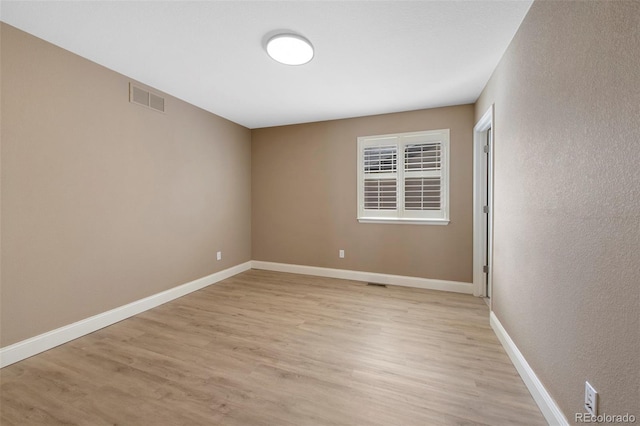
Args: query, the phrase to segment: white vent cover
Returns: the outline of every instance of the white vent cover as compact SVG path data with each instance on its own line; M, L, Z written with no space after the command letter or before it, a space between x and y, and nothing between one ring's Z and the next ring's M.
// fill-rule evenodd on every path
M150 101L149 99L149 104L150 108L163 112L164 112L164 98L161 97L152 93L149 93Z
M132 83L130 83L129 98L130 102L150 108L160 112L165 112L165 102L164 98L135 85Z

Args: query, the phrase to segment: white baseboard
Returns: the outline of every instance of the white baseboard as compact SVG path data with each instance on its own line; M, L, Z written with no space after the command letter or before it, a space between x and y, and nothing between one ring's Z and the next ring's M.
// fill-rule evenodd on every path
M559 426L570 425L562 412L529 365L492 310L490 314L490 324L501 343L528 389L540 409L546 420L550 425Z
M288 264L253 260L252 263L252 268L266 270L301 274L369 282L384 284L445 291L469 294L473 294L473 284L469 283L403 276L358 271Z
M4 367L55 347L155 307L228 278L242 272L251 269L251 262L249 261L195 280L190 282L102 313L22 341L0 349L0 368Z

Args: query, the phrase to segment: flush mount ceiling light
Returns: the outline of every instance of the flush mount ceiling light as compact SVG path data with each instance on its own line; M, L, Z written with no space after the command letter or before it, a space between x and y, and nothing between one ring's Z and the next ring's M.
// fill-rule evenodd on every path
M270 38L266 47L267 52L271 58L283 64L290 65L301 65L309 62L314 57L314 51L312 45L308 40L301 36L293 34L279 34Z

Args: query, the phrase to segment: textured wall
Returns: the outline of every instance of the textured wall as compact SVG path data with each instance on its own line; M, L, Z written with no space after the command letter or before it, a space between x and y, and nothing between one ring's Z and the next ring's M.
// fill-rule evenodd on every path
M468 282L472 281L472 146L473 105L461 106L253 130L252 135L252 254L254 260L268 261ZM446 226L357 223L357 137L362 136L434 129L450 128L451 166L450 172L451 198L450 224ZM338 259L338 249L347 251L344 259Z
M583 412L584 381L588 380L600 393L601 413L622 414L628 412L640 416L640 2L535 2L478 102L476 120L495 102L495 234L493 310L571 422L575 412Z
M129 79L2 23L1 51L2 91L2 175L1 346L5 346L249 260L251 245L250 225L250 130L167 96L165 115L127 102ZM223 261L215 261L215 251L223 250Z

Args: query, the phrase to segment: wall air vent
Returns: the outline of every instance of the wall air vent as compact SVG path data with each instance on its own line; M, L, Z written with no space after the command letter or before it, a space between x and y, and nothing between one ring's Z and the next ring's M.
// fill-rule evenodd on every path
M164 98L149 91L130 83L129 98L130 102L161 112L165 112L165 102Z
M150 108L154 109L158 111L164 112L165 105L165 101L164 98L159 96L152 93L149 93L150 98L149 103Z

